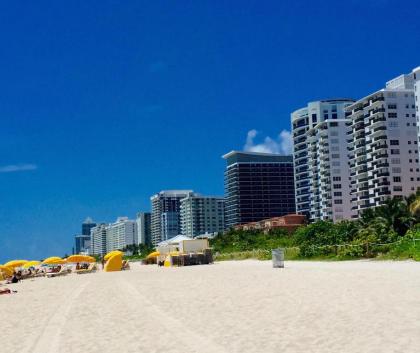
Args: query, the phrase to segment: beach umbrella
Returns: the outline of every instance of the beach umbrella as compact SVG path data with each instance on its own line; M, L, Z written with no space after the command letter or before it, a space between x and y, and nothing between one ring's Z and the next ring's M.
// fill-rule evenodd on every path
M118 250L113 250L115 251L112 251L108 253L104 256L104 260L106 261L110 259L112 256L117 255L123 256L124 254L124 253Z
M9 277L13 275L13 269L9 267L3 266L5 265L0 265L0 273L2 273L6 276L4 277Z
M93 257L85 255L71 255L66 259L67 263L91 263L96 262L96 259Z
M160 254L160 252L158 251L156 251L151 253L146 257L149 258L158 257Z
M46 259L42 262L42 264L51 265L55 265L64 264L66 261L63 259L59 257L50 257Z
M30 261L26 263L23 265L23 269L24 268L28 269L27 268L39 266L42 263L39 261Z
M13 268L20 267L27 263L29 261L25 260L13 260L4 264L5 267Z

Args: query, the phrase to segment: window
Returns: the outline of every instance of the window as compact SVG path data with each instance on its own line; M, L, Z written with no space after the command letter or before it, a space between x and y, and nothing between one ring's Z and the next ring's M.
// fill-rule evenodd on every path
M312 122L315 123L317 122L317 114L312 114Z
M341 197L342 196L342 192L334 192L334 196L340 197L339 196Z
M400 150L398 149L391 149L391 154L395 155L400 154Z
M395 182L399 182L397 183L401 182L401 177L399 176L395 176L397 177L393 177L393 181Z
M340 157L340 155L338 154L332 154L332 158L335 159L341 158Z
M338 200L334 200L334 204L342 204L342 200L340 199L336 199Z
M388 113L388 118L397 118L397 113Z
M397 167L393 167L392 169L392 173L398 174L396 173L401 173L401 168Z
M341 189L341 184L333 184L333 188L336 189Z
M390 121L392 122L389 122L389 127L392 128L397 128L398 126L398 122L394 121Z
M391 164L400 164L400 159L398 158L391 158Z
M395 104L388 104L388 109L397 109L397 105Z
M399 140L390 140L390 145L399 145Z
M332 119L337 119L337 113L332 113Z
M394 186L393 189L393 191L402 191L402 186Z
M337 177L333 177L333 181L341 181L341 177L339 176L335 176Z

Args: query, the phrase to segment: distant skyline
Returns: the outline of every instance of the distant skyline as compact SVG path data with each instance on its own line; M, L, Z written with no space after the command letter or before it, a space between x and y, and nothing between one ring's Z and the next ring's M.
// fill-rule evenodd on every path
M26 3L10 2L0 7L0 78L0 263L13 258L33 259L69 253L74 245L73 236L80 232L81 223L89 216L97 222L112 222L119 216L134 218L138 211L150 211L150 196L164 189L192 189L203 194L223 195L223 173L226 162L220 157L231 150L242 150L283 153L290 151L290 113L311 101L337 97L360 98L383 87L385 82L420 65L420 9L416 1L371 0L282 2L276 1L185 2L147 1L76 1L66 4L55 1Z

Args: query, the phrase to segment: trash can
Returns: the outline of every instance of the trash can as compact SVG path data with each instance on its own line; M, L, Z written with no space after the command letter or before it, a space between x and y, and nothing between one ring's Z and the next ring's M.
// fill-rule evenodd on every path
M273 268L284 268L284 249L278 248L280 249L273 249L272 252L272 258Z

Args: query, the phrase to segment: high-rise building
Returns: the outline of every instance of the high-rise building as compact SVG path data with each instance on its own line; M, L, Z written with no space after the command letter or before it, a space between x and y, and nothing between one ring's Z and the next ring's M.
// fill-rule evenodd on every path
M151 244L151 213L149 212L139 212L137 215L136 222L137 224L138 244L143 244L147 245Z
M128 245L135 244L137 239L137 226L136 221L130 220L126 217L119 217L114 223L110 224L106 227L106 246L107 252L115 250L121 250Z
M352 203L356 218L365 208L379 206L388 198L394 196L402 198L415 192L420 185L420 180L418 146L418 137L416 119L413 75L402 75L386 83L386 87L363 98L345 109L351 122L349 133L349 157Z
M208 233L216 233L223 232L225 228L224 211L224 197L207 196L199 195L201 194L192 193L181 200L180 208L181 218L181 234L192 237Z
M291 114L294 148L295 183L297 213L305 215L312 221L321 220L328 220L337 221L351 218L351 210L347 142L347 123L344 108L352 104L355 100L347 99L331 99L311 102L307 106L296 111Z
M180 200L184 198L194 191L190 190L166 190L152 196L151 201L152 210L151 215L151 235L152 245L156 245L160 242L173 237L181 233L180 210Z
M81 230L81 234L76 235L75 238L75 250L76 254L83 253L89 253L90 251L91 242L90 231L92 228L96 226L96 223L89 217L87 217L85 221L82 224Z
M415 110L418 133L418 140L420 143L420 66L414 69L413 69L412 73L414 84L415 105ZM419 156L420 154L420 147L419 149Z
M107 251L106 230L108 225L104 223L102 223L97 225L90 230L91 234L90 236L91 240L90 249L90 254L103 256L105 255Z
M96 226L96 223L89 217L88 216L82 224L82 233L80 234L88 236L91 234L90 231L92 228Z
M239 224L252 222L293 213L295 213L295 194L293 164L293 160L292 156L287 156L264 153L232 151L223 156L227 163L225 174L225 222L227 229Z
M75 235L75 253L78 254L86 254L90 252L90 236L84 235Z

